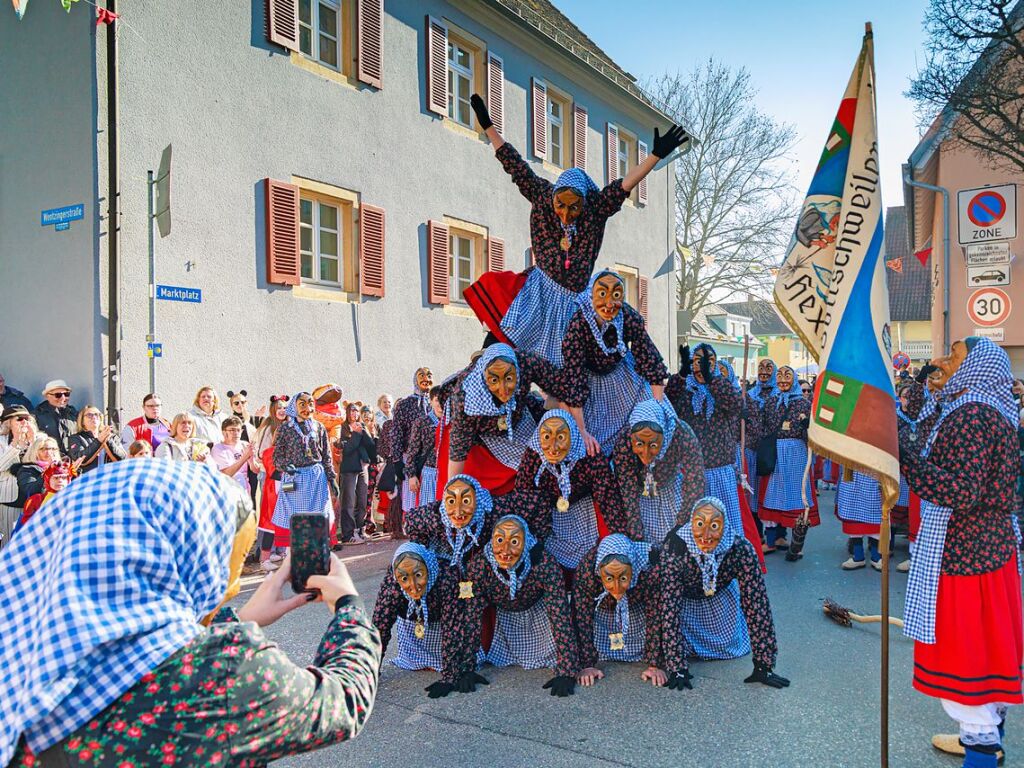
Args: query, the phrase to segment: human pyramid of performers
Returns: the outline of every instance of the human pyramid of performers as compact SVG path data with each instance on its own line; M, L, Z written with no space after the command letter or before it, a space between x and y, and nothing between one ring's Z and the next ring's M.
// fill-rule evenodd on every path
M373 618L385 646L397 635L396 667L409 670L435 669L441 677L426 688L431 698L476 690L482 665L553 669L543 688L562 698L603 678L600 662L647 662L641 681L678 690L693 688L688 658L723 659L752 654L755 668L746 681L783 689L790 681L774 673L777 640L763 574L762 541L738 483L739 423L746 416L746 444L754 447L762 424L778 434L778 469L751 498L779 530L792 526L805 511L800 488L806 463L809 408L789 368L771 369L745 409L738 377L708 344L683 349L679 372L670 374L638 311L624 301L625 284L613 270L594 271L607 222L654 165L689 139L682 127L654 134L651 157L602 190L578 167L563 172L554 184L538 176L493 126L482 99L473 95L472 106L502 166L529 204L534 265L523 273L487 272L464 295L488 331L483 350L474 354L468 366L436 386L429 368L414 373L413 393L399 400L382 442L405 462L402 501L406 542L398 547L377 598Z

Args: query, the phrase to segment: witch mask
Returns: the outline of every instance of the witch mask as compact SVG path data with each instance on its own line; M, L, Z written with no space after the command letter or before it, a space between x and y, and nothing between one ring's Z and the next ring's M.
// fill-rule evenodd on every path
M468 525L473 519L476 509L476 493L474 487L462 480L456 480L448 485L443 494L443 504L449 520L455 528L462 528Z
M495 525L491 540L493 555L499 567L507 571L515 569L523 555L525 544L525 532L520 524L514 520L503 520Z
M565 227L575 221L583 210L584 200L574 189L564 188L556 192L553 196L553 207L556 215Z
M512 361L505 358L497 357L484 370L483 374L486 386L499 403L506 403L514 396L517 384L517 373L515 365Z
M613 274L605 274L594 282L591 293L591 299L595 313L602 322L612 322L622 309L624 297L624 284L620 277Z
M766 385L769 383L775 368L775 363L769 359L759 361L757 377L759 382Z
M929 363L937 368L928 377L929 388L934 392L941 391L950 378L955 374L966 358L968 353L967 344L962 340L956 340L951 346L949 354L932 359Z
M633 573L632 565L621 557L616 555L610 555L601 562L598 568L599 576L603 589L617 601L621 600L628 590L632 581Z
M706 355L708 358L708 370L711 370L717 363L717 356L713 351L709 351L704 348L697 348L693 355L691 364L692 372L696 380L700 383L705 383L703 375L701 372L701 362Z
M724 515L720 510L710 505L704 505L696 509L693 513L691 522L694 539L701 550L706 553L714 551L721 540L724 530Z
M571 448L572 439L570 429L564 418L552 417L545 420L539 427L539 440L545 459L551 464L556 465L561 463L567 456Z
M777 378L777 387L782 392L788 392L792 389L794 382L794 373L793 369L787 366L779 367Z
M430 390L433 385L432 371L428 368L424 367L417 370L415 375L417 386L421 392L426 393Z
M422 599L427 590L429 575L428 567L422 558L413 554L406 554L393 565L393 572L395 579L408 598L417 602Z
M648 422L639 422L631 432L630 439L633 452L645 466L649 466L660 453L664 440L664 435L659 425Z

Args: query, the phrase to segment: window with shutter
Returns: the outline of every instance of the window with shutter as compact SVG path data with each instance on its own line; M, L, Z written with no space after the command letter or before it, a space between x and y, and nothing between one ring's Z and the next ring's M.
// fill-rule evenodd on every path
M359 81L378 88L382 88L383 52L383 27L384 5L383 0L358 0L357 15L357 77Z
M499 134L503 134L504 84L503 59L488 51L487 62L487 100L489 113L495 128Z
M618 130L615 125L608 123L606 127L606 140L607 144L606 148L607 166L607 182L610 183L616 179L621 177L618 171L619 166L618 159L618 153L619 141Z
M445 23L431 16L426 16L426 44L427 106L428 110L444 116L448 116L448 67L447 63L448 53L448 28Z
M548 146L548 131L547 120L548 110L547 87L543 81L533 78L532 83L532 129L533 151L534 155L542 160L547 158Z
M266 22L267 35L270 42L290 50L299 51L298 38L298 0L266 0L265 8L267 23Z
M266 267L268 283L284 285L298 285L300 280L299 237L299 189L295 185L267 178L264 182L266 237Z
M505 244L504 240L494 237L490 237L487 242L487 271L498 272L505 270Z
M434 304L445 305L449 304L449 233L448 226L442 222L430 220L427 225L427 261L428 283L428 302Z
M383 208L363 203L359 211L359 263L360 293L365 296L374 296L383 298L385 294L385 212Z
M573 111L574 156L574 166L586 171L587 147L588 115L587 109L578 104L573 104Z
M646 177L639 182L637 189L637 200L640 205L647 205L648 201L648 196L647 179ZM648 156L648 148L645 142L638 140L638 165L643 163Z
M644 319L645 326L648 326L648 318L649 314L648 309L649 281L649 277L641 275L638 280L638 311Z

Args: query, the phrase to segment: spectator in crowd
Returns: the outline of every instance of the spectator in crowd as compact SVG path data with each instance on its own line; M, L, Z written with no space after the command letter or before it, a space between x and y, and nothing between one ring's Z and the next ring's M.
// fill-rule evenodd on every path
M367 469L370 463L376 463L376 445L372 438L368 436L360 419L360 403L348 403L346 407L346 420L342 426L337 446L341 450L340 473L341 498L340 515L337 525L342 543L364 543L362 529L364 525L367 501Z
M247 391L243 389L236 392L229 390L227 395L231 409L231 414L239 419L242 426L241 441L251 444L255 447L257 431L268 411L267 406L260 406L253 415L250 415L247 407L248 399ZM248 479L248 485L252 502L255 508L259 481L258 470L253 470L252 465L247 469Z
M800 379L799 382L800 388L803 395L806 399L811 400L813 399L813 392L812 385L805 379Z
M188 412L193 418L195 423L195 437L207 443L213 444L219 441L221 437L221 424L226 416L220 409L219 397L215 389L210 386L205 386L198 390L192 406Z
M215 444L211 450L211 456L221 472L235 479L246 492L250 494L250 482L248 474L254 451L253 443L242 440L243 428L243 423L236 415L226 417L221 425L223 441Z
M1024 380L1020 379L1015 379L1012 386L1012 393L1017 404L1018 410L1024 409Z
M109 461L117 461L126 458L126 452L116 432L112 426L104 424L103 414L96 406L88 405L80 412L77 419L78 432L69 438L68 456L77 463L77 473L85 473Z
M153 453L152 446L148 440L136 440L128 447L128 458L153 458Z
M32 411L34 407L29 398L21 391L7 385L4 376L0 373L0 404L4 408L15 405L22 405L27 411Z
M341 560L332 559L329 575L311 577L307 583L332 615L312 666L294 664L261 630L294 609L313 614L309 594L282 596L290 574L287 565L264 582L237 614L217 608L236 594L245 553L253 540L254 521L247 497L221 474L185 463L125 462L75 482L52 501L30 536L21 534L0 556L0 593L5 596L5 641L0 649L0 766L63 765L258 765L353 738L363 727L373 707L381 659L380 641Z
M281 475L273 463L273 455L276 436L278 429L287 417L286 408L289 399L289 395L271 395L270 400L270 415L264 419L257 433L255 455L262 479L262 492L260 496L258 527L258 544L261 566L266 573L276 569L283 556L273 552L279 532L272 520L278 496ZM285 531L279 531L282 539L281 546L286 546Z
M9 540L13 528L22 510L16 504L19 493L15 473L23 461L37 434L37 427L34 419L25 406L18 404L5 406L0 417L0 545Z
M17 471L18 496L14 503L21 509L31 495L39 493L43 490L43 472L53 463L59 462L61 458L59 447L56 440L48 435L39 433L25 455L23 461Z
M143 399L143 415L133 419L126 424L121 433L122 444L129 445L138 440L144 440L149 441L152 451L155 451L159 446L170 434L170 423L162 417L162 402L160 396L155 393L148 393Z
M76 421L78 413L76 408L70 404L71 389L64 380L58 379L47 383L42 393L46 401L36 407L35 412L36 421L40 430L57 440L58 447L62 455L67 455L69 437L77 431Z
M384 423L392 418L393 399L391 395L385 393L380 395L377 401L377 409L374 415L378 430L382 427Z
M367 534L374 534L378 532L378 527L373 515L374 498L379 474L382 468L382 461L377 450L377 444L380 432L376 421L374 409L367 404L362 406L360 413L360 419L363 424L365 433L373 442L375 460L370 463L367 469L367 488L365 520L366 524L365 530Z
M75 475L72 463L67 458L62 461L52 463L42 474L43 488L40 492L31 496L25 503L23 512L17 524L12 532L12 536L25 525L34 514L57 493L65 489Z
M172 422L170 437L162 442L153 455L157 458L164 458L179 462L190 461L206 461L209 456L210 445L205 441L194 437L196 429L196 422L190 411L176 414Z

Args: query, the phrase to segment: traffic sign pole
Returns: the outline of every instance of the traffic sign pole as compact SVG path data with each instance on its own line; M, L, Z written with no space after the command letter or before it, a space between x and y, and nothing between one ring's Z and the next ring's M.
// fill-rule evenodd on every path
M155 342L155 295L156 291L155 278L155 259L154 224L155 215L154 210L154 174L151 169L147 174L147 197L148 213L147 220L149 275L149 331L147 341L151 343ZM155 378L155 356L150 352L149 357L149 392L154 393L156 389Z

